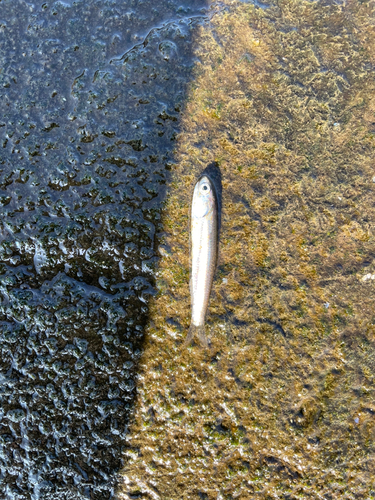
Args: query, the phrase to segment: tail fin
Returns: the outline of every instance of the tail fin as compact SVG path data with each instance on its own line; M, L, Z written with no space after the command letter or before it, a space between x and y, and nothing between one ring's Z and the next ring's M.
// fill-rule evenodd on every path
M196 335L198 338L200 342L203 347L207 348L209 347L208 340L205 333L204 326L199 326L191 325L187 334L184 344L184 346L186 346L190 344Z

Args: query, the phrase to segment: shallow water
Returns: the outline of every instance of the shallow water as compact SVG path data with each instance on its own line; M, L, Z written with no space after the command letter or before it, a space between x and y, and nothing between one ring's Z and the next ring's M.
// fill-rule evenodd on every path
M340 2L292 0L261 4L223 2L221 11L197 31L195 49L196 63L175 151L175 163L162 220L163 226L157 284L158 294L152 299L144 353L141 358L137 403L130 434L120 498L175 499L375 499L374 310L375 263L374 259L375 119L374 80L375 2ZM216 164L222 178L222 221L219 260L205 329L212 342L210 350L182 347L190 322L189 285L189 214L192 191L197 178L208 164Z
M137 370L150 296L154 295L154 269L158 259L155 249L160 217L173 158L172 154L186 92L193 66L192 33L209 17L204 0L151 2L130 0L40 1L0 0L0 253L1 397L0 422L0 469L1 499L86 498L105 499L113 496L117 471L123 463Z
M259 2L180 2L104 1L31 2L0 0L0 109L1 292L0 477L2 499L144 498L153 499L375 499L374 448L375 427L374 382L374 178L375 114L374 81L375 3L290 0ZM207 164L220 172L222 187L220 254L207 320L211 349L182 346L189 326L189 209L194 183Z

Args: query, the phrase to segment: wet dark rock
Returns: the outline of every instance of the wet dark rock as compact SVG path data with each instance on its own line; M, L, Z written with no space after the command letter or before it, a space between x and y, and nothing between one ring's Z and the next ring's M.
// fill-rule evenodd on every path
M0 118L0 204L2 212L0 226L0 438L1 499L104 499L113 497L117 473L122 463L136 383L137 362L142 352L143 328L147 321L148 301L154 290L154 270L157 260L155 239L171 163L173 142L178 130L179 111L183 108L185 88L191 74L192 33L203 17L204 0L188 1L182 8L178 2L148 2L92 0L71 2L6 0L0 3Z

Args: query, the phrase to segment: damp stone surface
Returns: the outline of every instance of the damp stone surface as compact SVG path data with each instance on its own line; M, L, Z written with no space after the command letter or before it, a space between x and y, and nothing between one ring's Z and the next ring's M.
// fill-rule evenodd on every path
M160 222L160 214L173 161L172 154L193 66L192 40L197 26L207 20L208 12L204 1L67 0L63 1L0 0L0 416L0 498L5 500L106 499L114 496L117 473L126 459L129 414L132 408L150 296L155 293L154 272L158 257L155 248Z
M152 298L144 352L141 357L137 404L130 429L128 454L119 499L294 500L367 500L375 498L375 408L374 404L375 338L374 182L375 170L375 2L341 1L270 0L262 2L225 2L222 10L198 30L195 40L196 63L176 149L168 197L162 217L163 235L156 296ZM190 320L189 267L189 215L192 192L199 174L212 162L220 169L222 178L222 219L219 258L205 329L212 346L206 351L198 345L183 347Z

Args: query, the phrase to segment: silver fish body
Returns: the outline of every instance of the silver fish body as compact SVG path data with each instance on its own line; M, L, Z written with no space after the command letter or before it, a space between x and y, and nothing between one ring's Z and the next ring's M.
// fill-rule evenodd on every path
M216 194L213 184L207 176L203 176L197 183L194 190L191 213L191 278L190 282L191 302L191 325L187 340L190 341L196 331L202 343L207 346L207 342L204 332L204 325L217 259L218 233L218 210Z

